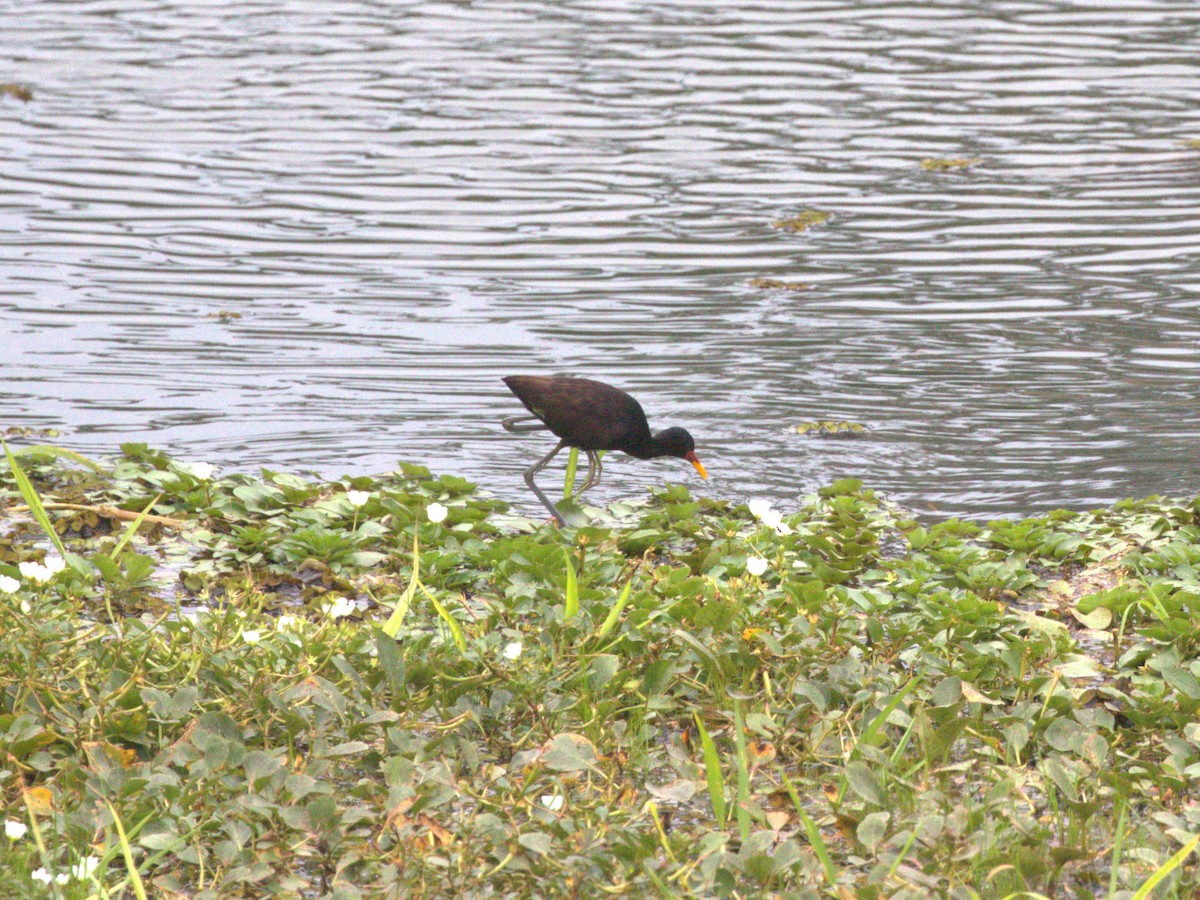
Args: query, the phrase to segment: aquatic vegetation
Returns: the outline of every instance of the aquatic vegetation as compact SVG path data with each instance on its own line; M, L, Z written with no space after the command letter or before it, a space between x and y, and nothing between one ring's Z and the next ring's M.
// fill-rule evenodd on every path
M806 231L817 225L823 224L829 220L831 216L830 212L817 210L805 210L793 216L772 223L771 227L797 233Z
M0 858L8 882L79 898L105 889L111 896L560 896L594 883L613 895L998 896L1016 893L1194 897L1200 809L1200 500L1149 498L1084 513L1061 512L1016 522L922 521L855 481L835 482L790 510L697 498L676 484L609 509L575 530L517 516L467 482L409 465L386 475L316 482L281 473L223 474L137 444L109 465L46 451L16 451L0 482L0 785L7 814Z
M812 289L812 285L807 283L788 281L764 277L754 277L749 279L747 283L753 287L769 290L804 291Z
M799 435L815 435L844 437L861 435L870 431L869 427L860 423L826 420L800 423L791 428Z
M940 172L960 170L966 170L983 162L982 158L974 157L961 157L957 158L927 158L922 160L920 164L921 168L928 171Z
M33 91L28 87L24 85L15 83L0 83L0 97L10 97L27 103L33 99Z

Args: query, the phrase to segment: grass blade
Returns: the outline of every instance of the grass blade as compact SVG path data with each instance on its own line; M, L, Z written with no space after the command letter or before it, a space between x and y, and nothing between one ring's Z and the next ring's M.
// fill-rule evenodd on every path
M138 516L128 524L124 532L116 545L109 555L111 559L115 561L122 551L128 544L136 533L148 514L151 508L158 502L162 495L160 493L150 501Z
M1110 868L1109 891L1110 896L1115 894L1118 887L1120 862L1123 849L1123 843L1127 826L1126 822L1128 807L1128 801L1122 796L1118 798L1119 808L1119 813L1115 829L1115 835L1112 852L1112 859Z
M564 621L569 621L578 614L579 606L579 594L577 578L570 556L564 548L563 552L566 568L565 606L563 617Z
M632 572L614 606L596 633L597 638L602 639L608 635L615 627L623 610L627 604L630 596L633 577Z
M1141 885L1133 896L1131 900L1145 900L1157 885L1181 865L1186 858L1200 845L1200 834L1197 834L1175 854L1168 860Z
M920 677L912 677L904 686L888 703L885 707L874 719L855 744L855 751L859 745L872 746L877 746L877 740L887 724L891 714L899 705L903 699L920 685L921 681ZM857 753L852 753L850 759L856 758Z
M450 631L453 639L459 650L465 654L467 647L465 637L460 626L443 604L421 583L420 589L431 602L440 617Z
M17 485L35 519L43 529L54 545L61 557L66 558L66 552L60 537L56 531L46 512L36 491L16 459L6 442L1 441L9 466Z
M812 819L803 808L798 793L790 779L785 772L780 772L782 779L792 801L798 817L808 838L810 846L821 864L827 882L831 888L836 889L838 878L837 869L831 858L819 829Z
M578 465L579 453L579 448L572 447L569 452L564 480L563 495L563 499L568 499L573 494Z
M707 784L714 816L719 826L723 826L726 821L728 811L725 796L725 785L719 757L714 742L702 723L698 713L694 713L695 720L702 747L705 764Z
M112 803L105 799L106 804L112 816L114 825L117 831L119 843L125 862L129 881L138 900L147 900L147 895L137 866L133 858L132 849L121 820Z
M419 575L419 544L417 536L414 531L412 571L409 583L397 601L392 613L381 629L388 637L395 638L408 612L420 582Z
M714 687L724 684L724 671L719 660L710 648L689 633L681 629L674 629L673 635L691 647L709 670L714 680Z
M649 812L655 825L659 838L660 844L673 863L678 863L678 860L673 851L656 804L652 800L646 802L645 807Z
M743 842L749 837L751 825L749 806L750 796L748 766L743 719L740 700L734 700L734 719L736 756L737 790L735 810L740 837Z

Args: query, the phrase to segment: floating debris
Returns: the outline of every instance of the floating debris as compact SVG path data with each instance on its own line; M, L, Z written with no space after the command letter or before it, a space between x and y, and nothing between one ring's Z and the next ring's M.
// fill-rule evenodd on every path
M0 96L8 96L26 102L33 100L33 93L31 89L23 85L12 83L0 83Z
M782 290L797 291L810 290L813 286L806 283L785 281L776 279L761 277L756 277L749 279L748 284L753 287L772 290Z
M968 158L925 158L920 164L921 168L930 171L964 170L983 162L982 158L976 157Z
M846 437L864 434L870 431L869 427L860 423L824 420L797 424L790 429L801 435L817 435Z
M0 433L4 438L42 438L57 437L62 433L52 428L41 428L26 426L9 426Z
M829 220L831 213L817 210L806 210L795 216L772 223L772 227L797 233L805 231L816 225L822 224Z

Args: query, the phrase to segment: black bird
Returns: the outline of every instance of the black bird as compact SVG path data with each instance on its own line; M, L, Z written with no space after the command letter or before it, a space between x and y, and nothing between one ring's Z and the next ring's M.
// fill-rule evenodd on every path
M588 474L582 486L572 496L572 500L600 481L601 466L597 451L618 450L641 460L669 456L681 458L691 463L702 478L707 478L706 470L694 453L694 439L684 428L672 427L652 435L643 408L632 396L607 384L585 378L517 375L504 377L503 381L533 415L513 416L503 420L503 427L510 432L525 432L547 429L560 438L558 445L525 472L525 481L561 525L565 525L564 518L534 481L534 476L565 447L574 447L587 452Z

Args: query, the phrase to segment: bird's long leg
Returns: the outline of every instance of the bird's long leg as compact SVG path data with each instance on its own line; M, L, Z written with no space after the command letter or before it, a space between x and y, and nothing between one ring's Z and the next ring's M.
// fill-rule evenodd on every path
M586 451L588 459L588 469L587 476L582 486L572 494L572 499L576 499L587 490L599 484L602 471L599 455L596 451L592 450Z
M534 476L552 460L566 445L566 441L560 441L550 452L526 471L524 476L527 484L543 504L552 514L560 526L566 526L566 521L554 505L535 483Z
M529 415L509 416L502 420L502 425L506 431L517 433L530 432L542 430L546 430L547 426L537 416Z

